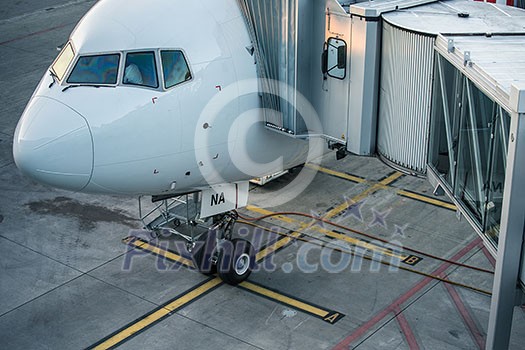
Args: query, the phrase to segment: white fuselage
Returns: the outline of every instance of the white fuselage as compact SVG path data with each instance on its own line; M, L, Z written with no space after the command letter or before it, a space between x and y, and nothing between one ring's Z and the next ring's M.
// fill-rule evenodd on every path
M251 43L245 23L235 0L100 0L76 27L69 40L75 53L62 78L57 80L47 71L19 122L14 139L14 155L17 166L26 174L39 181L53 186L77 191L137 195L157 195L189 192L225 182L234 182L265 175L303 163L307 153L307 143L268 130L264 127L257 88L256 64L248 49ZM81 56L118 54L118 71L115 83L103 84L69 83L68 78ZM127 55L139 52L154 53L158 87L124 84L124 76L128 63ZM165 66L161 53L170 50L183 53L190 72L186 80L172 87L166 87Z

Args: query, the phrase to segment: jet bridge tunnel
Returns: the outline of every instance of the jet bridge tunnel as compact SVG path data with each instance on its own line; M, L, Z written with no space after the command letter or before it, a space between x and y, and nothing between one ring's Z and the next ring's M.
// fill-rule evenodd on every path
M349 107L351 21L350 16L335 0L325 1L295 0L237 0L244 14L253 39L259 77L261 78L261 94L263 105L267 111L274 111L266 114L266 126L275 131L284 133L292 137L306 137L313 134L319 135L332 142L346 146ZM296 105L303 97L311 103L317 113L320 123L317 127L308 126L308 118L312 116L301 115L301 107Z
M425 177L435 186L436 192L448 195L482 238L497 261L487 344L487 348L506 348L513 312L519 285L525 286L525 252L523 248L525 216L525 187L519 181L525 174L525 11L516 7L464 0L437 1L431 0L322 1L299 0L238 0L250 28L261 85L263 107L275 111L266 115L266 127L293 137L321 136L332 144L358 155L377 155L392 166L414 175ZM296 107L299 95L311 103L320 121L319 130L312 130ZM515 6L524 7L524 2L514 1Z

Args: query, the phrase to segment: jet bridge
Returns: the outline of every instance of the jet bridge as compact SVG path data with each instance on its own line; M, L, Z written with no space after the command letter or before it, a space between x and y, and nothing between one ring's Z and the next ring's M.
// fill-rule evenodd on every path
M265 115L267 128L295 137L322 136L338 148L344 145L347 151L361 155L379 154L382 159L400 170L428 178L438 193L446 193L477 232L497 261L487 342L487 348L507 348L515 303L523 303L523 295L515 286L525 290L525 189L520 180L525 172L525 79L523 74L525 45L524 11L516 8L470 1L401 0L349 1L321 0L238 0L250 29L261 83L263 105L269 112ZM309 101L319 116L320 127L317 131L306 127L298 102ZM523 1L513 1L514 6L523 6Z
M260 81L260 90L266 125L270 129L293 137L304 138L314 135L324 137L331 146L360 155L375 155L381 50L381 14L388 11L399 10L432 2L435 0L399 0L379 2L377 6L367 1L305 0L237 0L249 28ZM301 115L305 103L311 103L320 123L315 127L305 125L308 116ZM369 3L369 8L358 7L356 3Z
M350 16L337 1L285 0L238 0L248 25L253 43L259 77L262 102L265 112L265 121L268 128L293 137L303 138L314 135L323 137L333 143L345 145L347 140L349 77L348 70L350 58ZM312 116L300 115L305 109L303 104L310 102L321 122L318 126L307 125L307 120Z

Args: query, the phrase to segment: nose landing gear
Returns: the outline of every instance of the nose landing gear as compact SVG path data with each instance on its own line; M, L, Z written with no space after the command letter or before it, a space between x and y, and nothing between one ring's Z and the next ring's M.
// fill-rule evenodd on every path
M237 285L249 277L255 264L255 250L251 243L245 239L233 238L233 229L238 217L236 211L229 211L204 219L200 219L200 197L198 192L193 194L169 199L165 198L161 199L159 204L151 211L145 215L142 215L141 197L139 200L139 206L140 218L145 227L150 233L152 237L159 237L162 231L168 232L173 236L184 238L187 252L191 256L195 266L201 272L208 275L216 274L225 282L231 285ZM158 214L155 218L147 222L154 213Z

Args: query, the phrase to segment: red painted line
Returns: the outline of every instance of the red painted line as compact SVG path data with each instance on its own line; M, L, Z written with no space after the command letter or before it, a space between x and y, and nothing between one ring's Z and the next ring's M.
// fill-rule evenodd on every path
M420 348L418 344L415 336L406 318L403 314L401 309L397 306L394 311L395 311L396 315L396 319L399 325L401 330L404 335L407 342L410 350L419 350Z
M46 29L28 34L18 37L2 42L0 42L0 45L2 45L14 42L25 39L30 37L35 36L46 33L69 26L70 25L75 24L75 22L70 22L72 23L68 23Z
M470 332L473 339L477 345L480 350L485 349L485 338L482 331L478 327L474 319L462 300L459 294L455 288L451 284L444 283L444 285L452 299L457 309L463 320Z
M398 307L397 300L392 304L383 310L367 322L360 327L354 332L335 346L332 350L339 350L348 349L349 345L361 337L368 332L368 330L392 312L395 307ZM419 288L422 282L420 282L415 288ZM424 286L422 284L421 288Z
M399 307L435 279L428 277L426 277L419 282L407 292L403 294L391 304L381 311L375 316L361 326L351 334L345 338L332 349L337 350L347 349L349 345L364 335L374 326L388 315L389 313L394 312L396 307ZM457 261L474 248L483 244L479 236L448 260ZM440 275L450 267L452 263L444 263L431 273L434 275Z
M496 263L496 261L492 255L485 246L482 249L483 252L486 257L492 266L493 267L495 267Z

